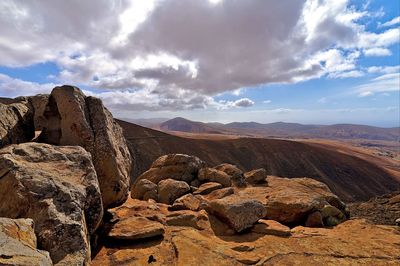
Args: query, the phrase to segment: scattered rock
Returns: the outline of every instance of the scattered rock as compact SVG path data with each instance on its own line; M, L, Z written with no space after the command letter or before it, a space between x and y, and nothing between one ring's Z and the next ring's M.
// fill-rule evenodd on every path
M53 265L48 252L37 249L37 242L33 227L33 219L17 219L1 218L0 216L0 265Z
M263 234L273 235L286 237L291 235L290 228L286 226L279 223L279 222L272 220L268 220L260 219L257 224L256 223L252 229L252 232Z
M234 189L232 187L228 187L226 188L218 189L211 192L210 194L206 195L205 194L205 198L208 200L211 200L220 199L230 195L234 194Z
M172 213L168 215L166 221L167 225L172 226L187 226L195 228L201 230L208 228L208 217L205 211L195 212L187 210L183 210L181 211L177 211Z
M80 147L60 147L37 143L26 143L17 145L10 145L0 150L0 216L15 218L21 217L34 219L35 229L40 247L48 251L54 263L63 263L71 265L82 264L90 262L90 249L88 241L88 234L92 234L98 227L103 215L103 208L97 176L92 163L90 154Z
M137 182L136 182L132 188L131 193L131 197L134 198L144 200L153 199L157 201L158 197L157 185L155 184L149 180L145 179L142 179Z
M189 186L186 182L182 181L178 181L173 179L167 179L160 181L158 184L158 196L159 202L167 204L173 204L174 201L185 194L190 192L190 188Z
M263 168L259 168L261 169L257 169L244 173L245 181L250 184L259 184L266 183L267 173L267 171Z
M198 189L193 192L193 194L202 194L200 195L208 194L215 190L222 188L222 185L220 183L212 182L208 182L203 184L198 188Z
M320 211L315 211L308 215L307 219L305 223L305 226L310 227L324 227L323 218Z
M176 200L175 201L173 205L177 204L181 204L182 205L187 209L194 211L198 211L200 207L202 200L201 196L191 194L187 194L181 197Z
M235 186L239 187L243 187L246 186L246 183L244 178L243 171L239 169L236 165L228 164L229 163L224 163L214 167L214 169L225 172L227 174L230 176L231 176L231 180Z
M114 224L111 230L108 235L108 237L115 239L129 240L133 240L149 238L157 236L160 236L164 234L164 227L161 223L153 221L143 217L130 217L121 220Z
M198 174L198 179L202 182L215 182L219 183L225 187L230 187L231 185L231 176L222 171L211 168L206 167L201 169L200 170Z

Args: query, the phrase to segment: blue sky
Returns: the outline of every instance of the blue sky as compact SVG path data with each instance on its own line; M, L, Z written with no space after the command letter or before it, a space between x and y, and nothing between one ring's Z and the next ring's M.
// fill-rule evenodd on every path
M64 1L17 1L5 0L0 3L0 96L11 97L50 92L53 87L62 84L72 84L80 87L87 94L100 97L115 116L123 118L142 118L182 116L193 120L226 122L241 121L274 122L278 121L320 124L351 123L390 127L399 126L400 86L400 1L373 0L369 1L336 1L300 0L273 2L252 0L188 1L169 0L137 1Z

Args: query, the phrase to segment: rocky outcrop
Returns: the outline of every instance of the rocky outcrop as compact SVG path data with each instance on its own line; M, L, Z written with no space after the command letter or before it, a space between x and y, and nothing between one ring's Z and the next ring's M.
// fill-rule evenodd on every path
M190 190L190 188L188 184L187 183L183 181L179 181L172 179L167 179L160 181L158 184L158 198L159 202L167 204L172 204L175 200L191 191Z
M58 145L76 145L84 148L91 153L93 161L97 174L101 190L104 207L107 208L121 204L126 200L129 191L130 183L130 172L132 165L131 157L120 127L113 119L112 115L103 105L100 99L92 97L86 97L78 88L71 86L63 86L54 88L47 101L45 97L37 97L32 99L33 106L35 107L35 126L42 130L39 140L43 142ZM42 104L46 104L45 108Z
M17 145L10 145L0 150L0 216L15 218L22 217L34 219L35 229L40 247L48 251L54 263L65 265L80 265L90 261L89 235L93 233L98 227L103 215L103 208L97 176L92 163L90 154L81 147L61 147L36 143L26 143Z
M33 265L41 265L45 266L49 265L53 265L48 252L37 249L37 242L33 227L33 219L18 219L0 218L0 265L16 265L20 266Z
M228 164L229 163L224 163L214 167L214 169L225 172L227 174L230 176L231 176L231 180L235 186L240 187L244 187L246 184L245 179L243 173L243 171L239 169L236 165Z

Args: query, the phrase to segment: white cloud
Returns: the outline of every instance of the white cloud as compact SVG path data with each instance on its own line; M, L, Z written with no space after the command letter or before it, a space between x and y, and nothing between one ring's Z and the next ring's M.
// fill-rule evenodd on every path
M372 66L367 69L368 73L379 73L386 74L395 73L400 71L400 65L396 65L398 66Z
M366 49L364 50L364 54L367 56L390 56L392 54L390 50L386 48L374 47L375 48Z
M1 96L5 97L9 97L14 98L16 95L21 96L27 96L44 93L49 93L57 85L52 83L42 84L37 83L33 82L24 81L19 79L12 78L6 75L0 73L0 88Z
M272 102L271 100L264 100L263 103L268 104Z
M393 73L389 74L385 74L370 80L370 82L360 85L354 88L354 91L361 97L371 96L372 95L376 93L382 93L395 91L399 91L400 89L400 73Z
M234 101L233 104L235 107L250 107L254 105L254 101L250 100L252 99L246 98L241 98L241 99Z
M393 19L382 24L379 24L379 27L390 27L400 23L400 16L394 18Z

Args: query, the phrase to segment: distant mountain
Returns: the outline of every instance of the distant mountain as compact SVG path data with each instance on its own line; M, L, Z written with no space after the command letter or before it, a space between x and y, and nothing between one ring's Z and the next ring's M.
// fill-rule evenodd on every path
M171 118L140 118L136 119L126 118L119 118L122 120L126 121L139 125L146 127L156 127L160 124L164 122L169 120Z
M323 125L305 125L297 123L290 123L280 122L265 124L254 122L235 122L226 124L216 123L205 123L193 121L179 117L163 122L158 129L165 131L175 131L195 133L237 134L258 137L276 137L299 138L314 138L337 139L361 139L398 141L400 138L400 128L383 128L370 126L349 124Z

